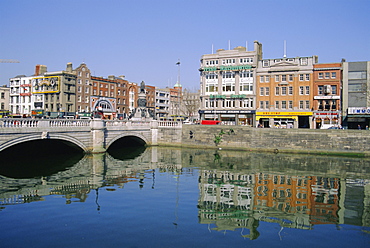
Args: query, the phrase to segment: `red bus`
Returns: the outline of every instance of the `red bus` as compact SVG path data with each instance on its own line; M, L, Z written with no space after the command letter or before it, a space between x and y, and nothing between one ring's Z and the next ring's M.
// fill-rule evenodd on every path
M221 121L215 120L202 120L201 123L203 125L216 125L220 124Z

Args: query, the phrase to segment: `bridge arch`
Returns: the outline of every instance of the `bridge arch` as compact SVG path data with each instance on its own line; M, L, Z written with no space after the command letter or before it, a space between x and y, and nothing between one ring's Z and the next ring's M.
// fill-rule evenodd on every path
M140 141L142 141L143 145L146 145L151 142L149 142L146 137L138 133L130 132L126 132L123 134L121 134L115 137L106 144L106 149L109 149L110 146L117 141L121 139L126 138L132 137L138 139Z
M51 140L57 140L66 141L71 143L82 149L85 152L89 152L89 150L84 143L77 139L71 136L65 135L54 135L42 137L42 136L34 134L30 134L32 135L21 136L4 143L0 145L0 152L15 145L31 141L44 140L44 139Z

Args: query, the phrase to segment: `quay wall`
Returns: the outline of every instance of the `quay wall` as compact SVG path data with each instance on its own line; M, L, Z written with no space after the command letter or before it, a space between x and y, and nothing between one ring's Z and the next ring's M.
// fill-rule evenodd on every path
M158 138L158 146L176 146L198 148L215 148L235 150L258 151L280 153L295 153L339 155L370 157L370 130L333 130L299 129L284 129L254 128L242 126L208 125L182 125L182 128L174 129L170 129L160 128ZM220 141L217 145L215 144L216 136L218 136Z

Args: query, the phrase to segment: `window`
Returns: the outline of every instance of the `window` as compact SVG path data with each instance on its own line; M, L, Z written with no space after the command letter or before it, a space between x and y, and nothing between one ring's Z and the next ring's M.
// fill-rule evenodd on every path
M337 108L336 100L332 100L332 107L331 105L332 110L336 110Z
M279 87L275 87L275 95L279 95Z
M286 75L282 75L281 77L281 81L284 82L286 82Z
M265 76L265 81L267 82L271 81L269 79L271 78L269 76Z
M318 74L318 79L323 79L323 73L321 72L319 73Z
M223 83L222 88L223 86L222 90L225 92L235 91L235 85L231 83L225 82L227 83Z
M210 83L206 84L206 92L218 92L218 88L217 83Z
M308 62L307 58L300 58L300 64L303 65L307 65L308 63Z
M288 108L291 109L293 108L293 101L289 101L288 104Z
M303 107L304 101L299 101L299 109L303 109Z
M279 101L275 101L275 109L279 109Z
M283 86L285 87L281 87L281 95L286 95L287 91L287 87Z
M299 94L302 95L304 94L304 88L305 87L301 86L299 88Z
M85 89L85 93L87 93L88 95L89 91L89 87L86 87Z
M264 82L264 76L260 76L260 82Z
M265 101L265 106L267 110L269 107L269 101Z
M264 109L264 101L260 101L260 108L263 109Z
M301 74L299 76L299 81L303 81L304 80L304 76L305 75Z
M260 96L264 96L264 87L260 87Z
M265 87L265 95L268 96L269 96L269 87Z
M293 75L289 75L289 81L292 82L293 80Z
M331 93L332 95L336 95L337 93L337 86L335 85L331 85Z
M325 79L329 79L330 73L329 72L325 72Z
M289 95L293 95L293 86L289 86L288 89L288 93Z
M308 81L310 80L310 74L305 74L305 80Z
M321 95L323 94L323 86L321 85L322 86L318 86L318 94Z
M89 103L89 96L86 96L85 99L85 103Z
M78 92L81 92L81 86L78 86Z
M86 80L85 83L87 85L89 85L89 80Z
M224 72L222 75L223 78L235 78L235 73L233 72Z
M305 89L305 94L308 95L310 94L310 86L306 86Z
M331 78L334 79L336 78L336 72L331 72Z
M306 109L310 109L310 101L306 101Z
M280 76L281 75L276 75L275 78L275 82L279 82Z
M264 60L263 63L263 67L268 67L269 65L269 61L268 60Z
M282 101L282 109L286 109L286 101Z

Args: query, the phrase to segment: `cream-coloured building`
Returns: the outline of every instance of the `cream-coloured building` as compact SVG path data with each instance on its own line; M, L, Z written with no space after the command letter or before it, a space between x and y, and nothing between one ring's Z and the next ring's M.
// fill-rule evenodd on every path
M201 57L200 64L200 94L201 104L199 112L201 120L216 120L220 121L224 124L237 125L247 125L254 126L255 113L256 107L256 90L255 86L256 80L256 69L258 61L262 59L262 44L254 40L254 50L250 51L245 47L240 46L230 50L219 49L216 53L206 54Z

